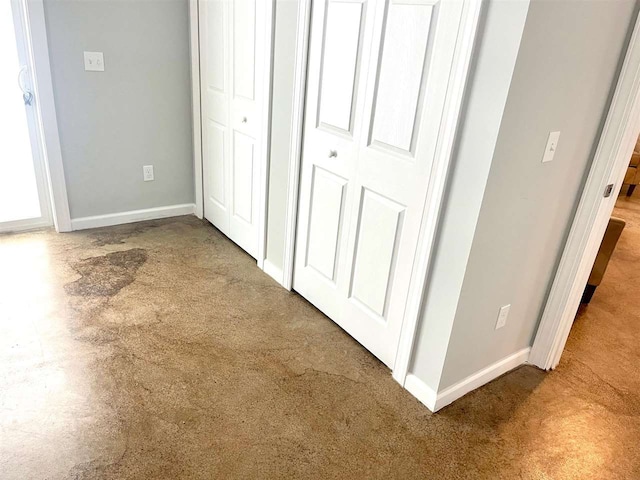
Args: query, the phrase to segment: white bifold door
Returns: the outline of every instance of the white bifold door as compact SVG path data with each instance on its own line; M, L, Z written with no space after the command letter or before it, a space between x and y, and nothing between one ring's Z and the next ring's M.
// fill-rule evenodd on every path
M261 192L260 173L266 162L265 114L268 104L268 92L265 88L270 66L270 53L264 49L266 36L271 29L270 25L272 2L268 0L199 0L200 61L203 169L204 217L255 258L258 253L260 196Z
M313 4L300 194L293 287L326 314L388 366L393 369L427 194L463 6L462 0L317 0Z

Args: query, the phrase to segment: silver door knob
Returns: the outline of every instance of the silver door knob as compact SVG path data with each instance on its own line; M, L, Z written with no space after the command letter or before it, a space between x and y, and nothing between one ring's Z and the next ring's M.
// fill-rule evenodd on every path
M328 157L330 158L334 158L338 156L338 154L337 150L330 150L329 153Z
M247 117L242 117L242 118L241 122L243 123L247 123L248 119Z

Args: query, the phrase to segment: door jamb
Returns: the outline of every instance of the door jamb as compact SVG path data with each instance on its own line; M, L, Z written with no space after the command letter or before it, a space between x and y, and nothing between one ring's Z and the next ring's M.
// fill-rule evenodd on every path
M36 116L40 137L41 150L44 158L45 172L48 185L52 216L54 225L58 232L68 232L72 230L67 192L54 97L43 0L23 0L26 16L27 35L29 43L28 49L33 69L32 75L34 81Z
M259 194L260 202L258 214L258 238L257 266L264 271L264 262L266 258L267 225L270 152L271 115L272 99L272 84L274 53L275 14L276 0L269 0L266 9L266 19L267 27L264 32L263 47L267 55L262 59L266 61L263 67L263 91L262 119L260 136L261 160L259 164Z
M530 354L529 363L545 370L554 369L558 364L579 306L581 297L623 182L628 163L640 130L640 17L638 15L626 53L624 61L592 164L547 301ZM602 197L608 184L615 185L612 194L607 198Z
M294 70L293 99L292 104L291 127L289 146L288 175L286 203L285 230L282 277L282 286L291 292L293 285L293 275L298 206L299 186L304 128L304 121L309 42L310 38L312 0L300 0L298 12Z
M204 215L203 186L202 143L201 110L200 62L199 33L199 0L189 0L189 10L191 77L192 117L192 141L194 168L194 188L195 202L194 213L197 218L202 219Z
M267 63L264 67L263 97L262 114L263 120L260 134L259 191L260 204L258 211L258 241L257 264L260 269L264 270L264 262L266 255L268 191L269 154L269 139L271 115L271 90L273 63L273 44L275 0L270 0L266 10L267 27L262 41L255 44L262 45L267 56ZM200 0L189 0L190 54L191 66L193 143L194 167L194 183L195 203L194 214L199 218L204 218L204 202L202 140L200 62L199 21L199 10Z
M483 0L467 0L464 6L457 38L452 71L450 77L429 187L422 217L417 252L412 268L411 281L392 377L403 386L408 371L422 304L424 291L445 189L467 79ZM310 26L311 0L301 0L298 15L292 123L287 194L287 209L285 231L285 249L283 265L283 287L292 290L296 224L298 212L299 181L303 135L304 101L305 96Z

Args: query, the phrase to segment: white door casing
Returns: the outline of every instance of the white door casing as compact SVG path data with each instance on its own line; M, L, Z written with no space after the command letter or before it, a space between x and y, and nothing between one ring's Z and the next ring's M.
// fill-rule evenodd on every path
M270 42L266 41L271 32L272 2L263 0L201 0L199 7L200 69L202 132L204 217L252 256L258 259L263 225L260 211L264 209L262 180L267 168L267 122L269 91L264 86L269 84L270 60Z
M25 101L25 110L36 183L40 213L40 217L23 219L7 222L0 225L0 232L26 230L51 225L53 220L52 218L51 203L45 158L45 148L42 136L42 127L40 121L40 98L36 86L35 69L32 48L32 42L27 5L24 0L11 0L10 5L13 17L13 22L18 58L21 67L14 72L18 83L25 96L30 97L29 101ZM2 67L14 67L6 65Z
M421 0L330 0L313 2L307 93L293 287L325 313L387 365L393 368L414 264L427 192L434 160L464 3Z
M608 109L607 116L587 178L542 315L529 357L529 363L545 370L554 369L558 365L577 313L582 295L617 200L640 129L640 15L635 18L634 30L626 50L623 66L617 79L615 91ZM603 194L611 183L614 187L607 197Z

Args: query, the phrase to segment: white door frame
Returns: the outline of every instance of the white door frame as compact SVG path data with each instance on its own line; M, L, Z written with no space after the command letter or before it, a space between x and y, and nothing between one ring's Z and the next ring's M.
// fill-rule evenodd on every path
M403 385L408 371L422 303L429 266L453 148L472 53L483 0L467 0L464 7L456 44L453 63L430 181L422 218L417 251L412 269L411 280L393 373L393 378ZM283 265L283 287L292 289L295 248L295 236L298 211L299 184L304 120L304 109L309 41L311 6L312 0L300 0L298 12L292 122L290 149L285 236L285 251Z
M593 161L548 298L530 354L529 363L546 370L555 368L558 364L579 306L580 300L620 190L636 140L640 131L640 17L637 17L634 29ZM605 187L610 184L615 185L610 197L604 198Z
M33 89L34 97L33 108L36 121L36 131L38 150L33 152L34 162L40 162L40 168L44 170L45 185L39 185L39 193L46 196L47 206L57 232L66 232L71 231L71 223L57 121L52 82L43 0L18 0L22 6L25 14L27 50L31 72L31 85ZM50 220L36 224L20 221L11 226L16 229L33 228L50 224Z
M194 180L195 206L194 213L199 219L203 219L204 215L203 182L202 145L201 108L200 71L199 23L199 0L189 0L190 44L191 73L192 95L192 140L194 159Z
M262 98L265 103L262 109L262 117L258 156L261 160L259 164L259 194L258 227L259 237L258 241L257 264L260 269L264 270L264 262L266 255L268 192L269 157L270 147L271 91L273 64L273 44L275 0L257 0L269 2L270 8L266 8L266 19L269 26L265 31L265 37L261 42L257 38L256 45L262 45L268 62L263 89ZM204 216L204 203L202 141L201 102L200 62L199 27L199 2L207 0L189 0L190 46L192 94L192 110L194 166L195 215L202 220Z

